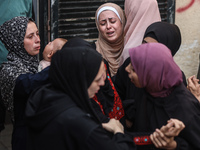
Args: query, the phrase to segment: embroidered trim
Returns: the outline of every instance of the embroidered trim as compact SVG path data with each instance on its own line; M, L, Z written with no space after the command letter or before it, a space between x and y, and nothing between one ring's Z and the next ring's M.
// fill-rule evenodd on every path
M99 105L101 110L104 115L105 115L102 104L98 101L96 94L93 98L94 101L95 99L95 102Z
M116 90L113 83L107 70L107 67L105 63L106 73L108 80L109 81L111 86L114 93L114 101L113 108L109 113L109 117L110 119L112 118L116 118L114 119L120 120L124 115L124 111L121 99L120 99L119 95ZM103 114L105 115L102 104L99 102L97 97L96 94L93 98L95 101L100 107Z
M136 145L148 145L153 144L151 141L149 136L140 136L138 137L134 137L134 139L133 139Z

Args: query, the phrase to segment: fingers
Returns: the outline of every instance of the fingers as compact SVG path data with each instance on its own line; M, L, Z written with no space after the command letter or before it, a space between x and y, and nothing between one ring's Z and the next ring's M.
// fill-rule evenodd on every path
M185 126L183 122L177 119L171 119L169 120L167 125L162 127L161 130L166 136L171 137L178 136L181 131L185 128Z
M166 137L167 136L163 136L165 135L158 129L156 129L156 130L152 135L151 133L150 138L154 145L158 148L162 148L166 147L169 142L170 144L171 139Z
M102 123L102 127L106 130L115 134L115 133L120 132L120 133L124 133L124 129L123 125L119 122L119 120L114 119L110 119L108 123Z
M188 83L187 88L190 90L194 90L195 88L195 82L194 84L195 78L194 80L195 76L194 75L192 76L187 79Z

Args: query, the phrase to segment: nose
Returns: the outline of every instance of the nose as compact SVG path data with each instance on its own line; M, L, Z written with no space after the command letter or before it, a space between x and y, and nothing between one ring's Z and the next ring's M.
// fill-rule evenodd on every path
M128 66L125 68L125 71L129 73L130 73Z
M109 28L110 30L111 26L110 21L109 23L108 21L106 26L108 30Z
M105 84L105 80L106 79L102 78L101 79L99 82L99 86L104 86Z
M40 41L40 36L38 35L36 35L36 43L39 43Z

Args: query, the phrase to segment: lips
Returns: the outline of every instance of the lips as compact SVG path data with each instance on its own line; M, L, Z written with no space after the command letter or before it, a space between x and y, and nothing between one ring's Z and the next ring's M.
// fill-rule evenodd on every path
M114 31L110 31L112 32L107 32L105 33L109 36L112 36L114 33Z
M40 46L39 46L34 49L40 50Z

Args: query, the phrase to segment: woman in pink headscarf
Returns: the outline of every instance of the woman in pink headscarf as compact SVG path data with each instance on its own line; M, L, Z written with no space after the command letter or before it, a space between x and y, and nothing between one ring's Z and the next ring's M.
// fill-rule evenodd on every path
M181 150L186 149L200 149L200 130L199 126L200 122L200 103L185 86L182 81L182 74L180 69L174 61L170 51L165 45L158 43L147 43L131 49L129 51L131 62L126 68L130 79L138 88L144 88L145 92L142 98L137 102L137 106L135 114L134 123L134 131L141 132L151 132L158 128L162 127L171 118L175 118L181 121L185 124L185 128L175 140L177 144L176 148Z
M143 39L144 34L147 27L154 22L161 21L160 13L159 10L157 0L125 0L124 9L127 20L124 31L125 36L124 43L124 48L120 58L120 64L118 65L122 65L125 60L129 57L128 50L141 44Z

